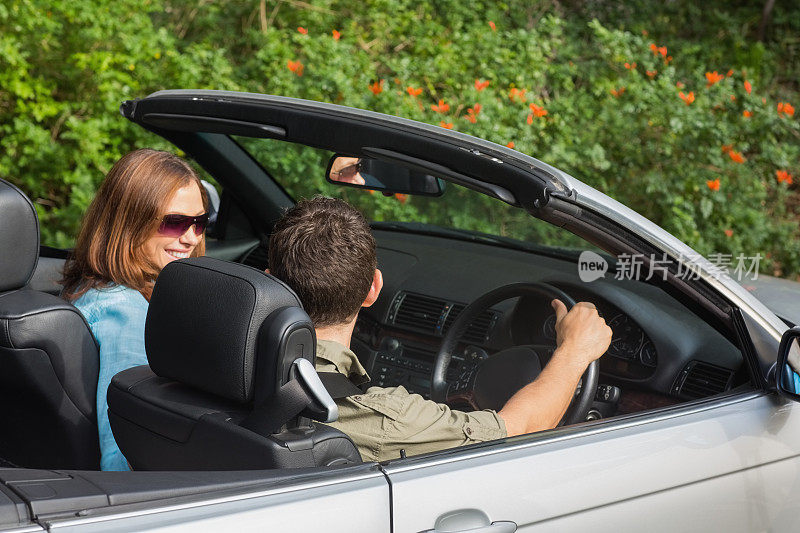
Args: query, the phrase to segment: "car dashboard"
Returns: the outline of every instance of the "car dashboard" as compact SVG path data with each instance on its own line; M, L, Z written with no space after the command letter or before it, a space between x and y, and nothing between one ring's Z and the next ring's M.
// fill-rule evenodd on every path
M396 231L375 230L379 268L383 271L384 289L373 307L362 309L356 324L352 346L372 378L371 386L402 386L427 398L429 394L431 369L443 336L465 306L488 291L514 282L544 282L558 287L578 301L591 301L613 330L611 346L600 360L601 375L595 411L599 417L664 406L724 392L748 380L739 348L658 287L642 282L614 278L613 272L591 283L579 280L577 264L561 255L528 252L495 245ZM534 345L541 358L547 359L555 347L555 316L548 300L527 295L506 301L484 312L469 325L459 341L449 369L448 382L495 352L516 345Z

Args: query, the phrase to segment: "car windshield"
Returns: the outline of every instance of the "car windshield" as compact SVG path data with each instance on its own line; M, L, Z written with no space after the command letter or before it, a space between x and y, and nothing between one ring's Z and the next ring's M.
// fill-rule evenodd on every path
M437 235L536 251L573 255L576 251L595 248L574 234L533 217L523 210L467 188L448 182L442 195L435 197L398 194L387 196L379 192L337 185L326 181L325 173L329 160L334 154L328 151L288 142L245 137L233 138L258 161L294 200L321 195L341 198L360 209L371 222L374 228Z

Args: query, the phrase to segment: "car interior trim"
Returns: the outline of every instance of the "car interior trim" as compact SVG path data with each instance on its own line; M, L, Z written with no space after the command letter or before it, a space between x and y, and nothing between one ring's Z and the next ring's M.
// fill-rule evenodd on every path
M363 147L362 152L369 157L395 163L400 163L404 166L417 170L430 173L466 187L503 201L513 206L519 206L515 196L506 188L475 179L455 171L445 166L417 157L411 156L395 151L372 147Z
M160 128L178 131L244 135L249 137L282 139L286 137L286 129L279 126L223 118L195 115L188 115L164 113L149 113L142 116L141 122Z

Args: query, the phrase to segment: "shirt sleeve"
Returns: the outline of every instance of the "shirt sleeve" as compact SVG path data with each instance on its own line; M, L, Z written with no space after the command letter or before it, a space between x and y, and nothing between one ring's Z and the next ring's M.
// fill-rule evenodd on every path
M406 455L415 455L468 444L503 438L507 436L504 422L495 411L490 410L466 412L451 409L446 405L427 400L417 394L409 394L403 386L392 388L380 389L381 393L369 391L363 395L351 397L353 402L382 415L379 438L370 443L367 455L366 460L386 460L400 457L400 449L405 450Z
M114 375L123 370L148 363L144 343L144 329L147 307L147 303L142 296L142 302L121 299L110 303L97 311L89 325L99 345L100 361L97 395L97 416L102 470L129 470L129 466L114 439L108 417L107 390Z

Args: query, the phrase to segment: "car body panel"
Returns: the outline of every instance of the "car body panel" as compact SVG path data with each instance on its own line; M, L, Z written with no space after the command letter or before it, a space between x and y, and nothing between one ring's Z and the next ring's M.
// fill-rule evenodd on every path
M682 510L697 508L709 516L724 516L725 523L737 524L735 530L750 531L768 529L787 505L796 506L800 499L786 488L798 477L800 444L791 439L800 432L800 406L777 399L772 395L748 393L676 410L661 415L638 416L560 437L557 430L551 438L520 438L517 445L484 448L455 457L419 459L410 464L390 463L384 467L392 483L395 532L428 530L442 514L459 509L480 509L493 521L514 521L521 531L570 530L591 523L593 530L639 529L648 515L642 511L650 504L662 513L672 512L670 523L679 531L697 530L696 514ZM705 482L716 488L713 492L703 492L702 505L697 501L698 490ZM780 464L779 476L789 483L775 486L773 465ZM614 519L607 523L598 520L614 507ZM725 483L713 482L724 477ZM656 523L655 530L665 529Z
M343 469L340 478L321 483L287 484L273 489L241 491L227 496L218 494L196 496L177 503L140 506L130 511L123 507L106 509L77 518L55 519L46 520L49 531L70 532L131 532L157 529L161 531L220 531L224 530L249 531L274 531L315 532L320 531L377 533L390 531L390 505L389 486L383 474L378 471L348 475L348 469ZM344 496L358 508L348 509L343 503Z

